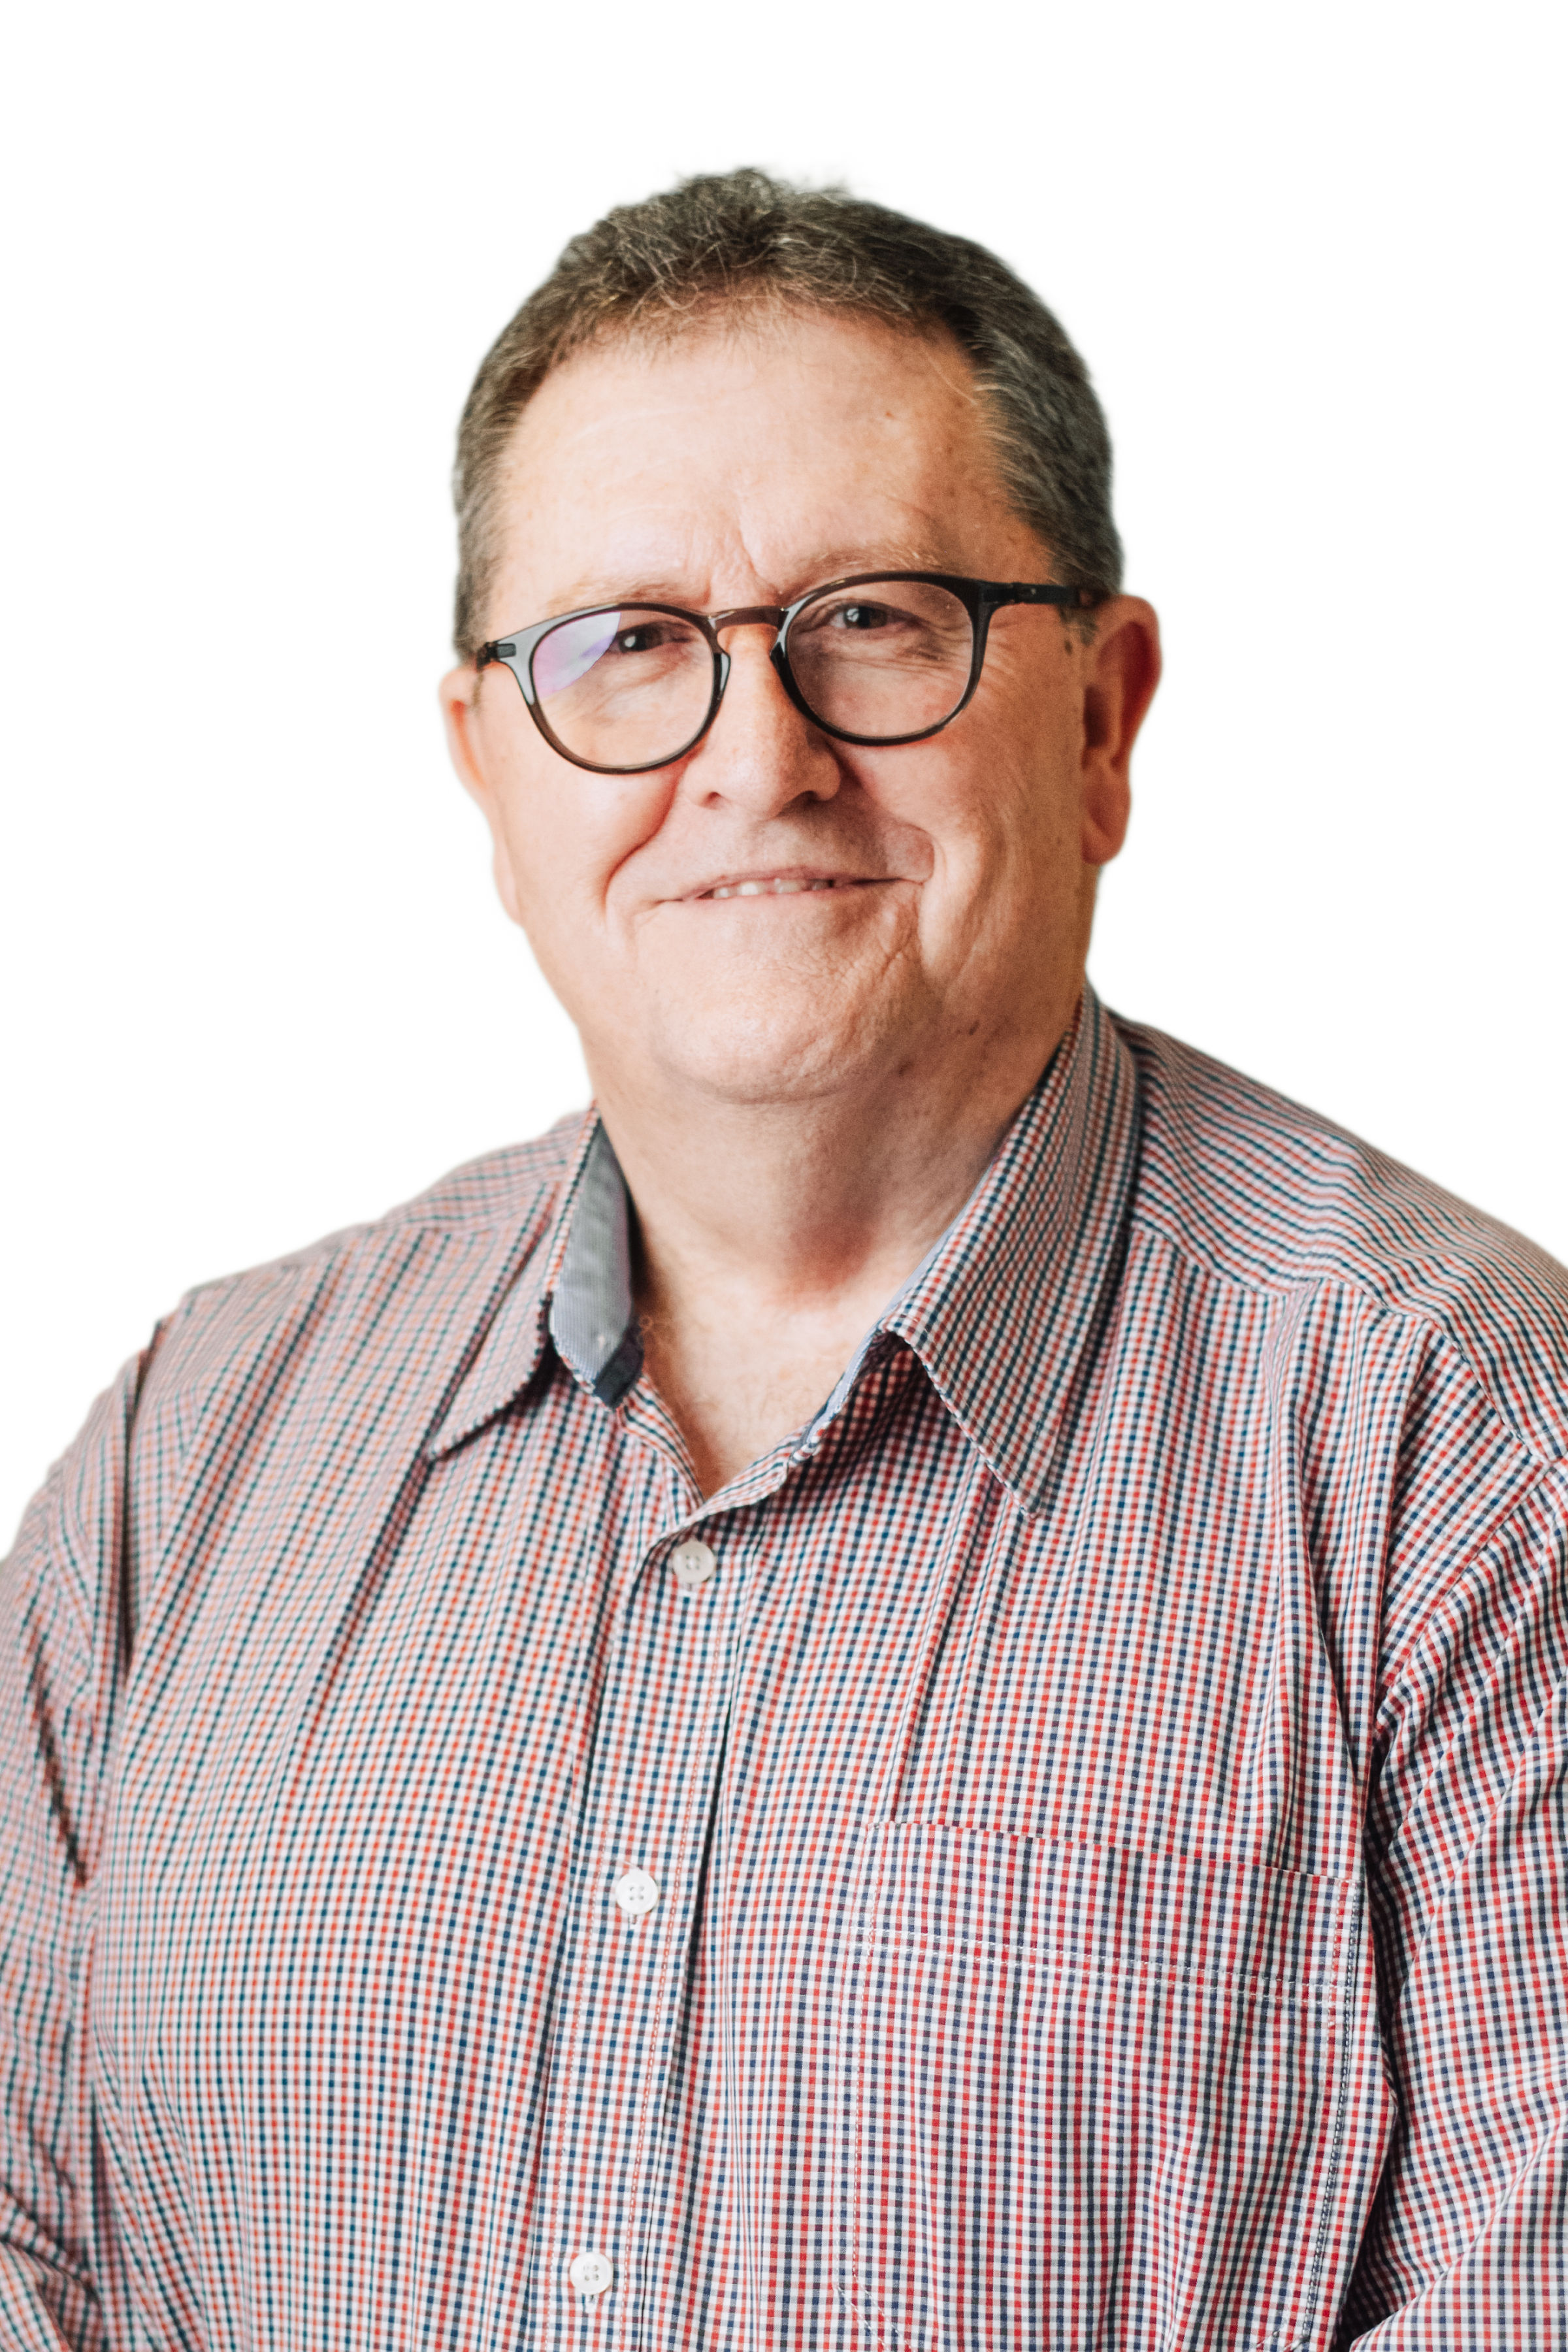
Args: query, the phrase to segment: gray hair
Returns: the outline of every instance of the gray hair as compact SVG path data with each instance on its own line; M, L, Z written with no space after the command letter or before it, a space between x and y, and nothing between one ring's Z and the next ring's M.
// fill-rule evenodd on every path
M1023 281L985 248L834 187L802 188L746 169L691 179L638 204L617 207L566 246L552 272L521 306L482 362L462 415L454 478L459 545L454 641L460 658L472 659L497 557L495 524L500 477L516 420L549 373L589 341L617 331L668 337L722 308L761 300L872 316L919 331L945 327L970 359L989 413L1002 478L1016 509L1048 547L1058 576L1100 600L1121 587L1121 551L1110 506L1111 451L1105 421L1082 360L1050 311Z

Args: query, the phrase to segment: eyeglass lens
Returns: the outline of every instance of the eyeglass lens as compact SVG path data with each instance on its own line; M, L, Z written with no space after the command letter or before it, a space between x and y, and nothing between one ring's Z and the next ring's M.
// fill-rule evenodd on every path
M632 768L661 764L685 748L703 724L712 696L715 660L709 640L696 625L669 614L628 607L570 619L541 639L532 656L532 680L541 710L557 741L569 752L597 766Z
M787 634L786 655L796 687L815 717L843 734L886 741L940 727L960 704L969 683L973 638L969 612L952 592L925 583L886 579L830 591L803 605ZM714 651L701 629L674 614L629 605L567 620L542 637L533 652L532 680L542 715L563 749L597 767L628 769L661 765L688 748L708 718L715 682Z

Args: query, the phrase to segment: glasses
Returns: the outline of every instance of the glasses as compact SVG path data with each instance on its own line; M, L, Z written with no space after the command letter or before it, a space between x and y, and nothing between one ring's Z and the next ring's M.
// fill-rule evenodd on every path
M900 572L851 576L819 586L788 606L752 606L705 614L658 603L603 604L549 619L479 647L477 667L500 662L515 676L536 727L554 750L579 767L602 774L634 774L663 767L689 751L713 724L731 666L720 633L740 625L766 625L775 632L770 659L793 705L824 733L846 742L886 747L921 740L944 728L966 707L980 680L991 616L1005 604L1037 604L1079 608L1093 603L1091 592L1058 583L987 582L934 572Z

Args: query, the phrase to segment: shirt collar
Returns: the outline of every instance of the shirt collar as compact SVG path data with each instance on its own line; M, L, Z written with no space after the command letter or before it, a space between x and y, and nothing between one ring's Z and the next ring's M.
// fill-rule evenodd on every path
M584 1119L563 1171L551 1223L496 1314L471 1366L428 1449L437 1456L457 1445L512 1402L531 1383L552 1339L574 1376L587 1387L595 1383L586 1365L596 1332L613 1328L618 1267L626 1301L616 1344L627 1337L631 1298L626 1188L603 1124L591 1109ZM567 1285L566 1337L555 1330L552 1310L569 1257L575 1263ZM585 1186L588 1212L579 1225L576 1211Z
M1077 1020L1041 1082L1021 1109L964 1211L879 1321L917 1354L935 1389L999 1478L1031 1514L1048 1506L1069 1421L1081 1397L1120 1270L1138 1151L1138 1091L1131 1056L1093 991L1086 984Z
M801 1437L805 1453L847 1397L873 1346L887 1334L909 1345L964 1432L1026 1510L1045 1507L1058 1452L1115 1277L1136 1155L1136 1090L1131 1057L1092 990L1086 986L1077 1018L1043 1078L1017 1115L967 1205L879 1318L823 1409ZM606 1131L590 1112L565 1171L552 1230L502 1306L432 1445L443 1453L510 1403L532 1381L549 1339L578 1383L612 1406L637 1380L642 1359L633 1305L626 1188Z
M567 1368L608 1407L616 1404L641 1370L642 1350L634 1311L627 1187L606 1130L595 1117L577 1169L569 1213L562 1221L559 1241L545 1283L550 1336Z

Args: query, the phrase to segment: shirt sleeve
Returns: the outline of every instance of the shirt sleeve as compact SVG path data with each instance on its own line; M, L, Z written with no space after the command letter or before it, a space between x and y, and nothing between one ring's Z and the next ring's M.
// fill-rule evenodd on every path
M1347 2308L1340 2343L1383 2352L1397 2347L1510 2347L1511 2352L1542 2352L1568 2344L1568 1475L1560 1465L1547 1473L1452 1584L1424 1593L1394 1654L1382 1720L1383 1759L1369 1820L1382 2020L1399 2119Z
M82 2025L89 1957L89 1921L101 1810L100 1800L123 1649L125 1469L130 1425L143 1363L138 1360L105 1396L26 1515L15 1550L0 1570L0 2346L12 2352L107 2347L118 2336L105 2287L112 2262L94 2187L97 2150Z

